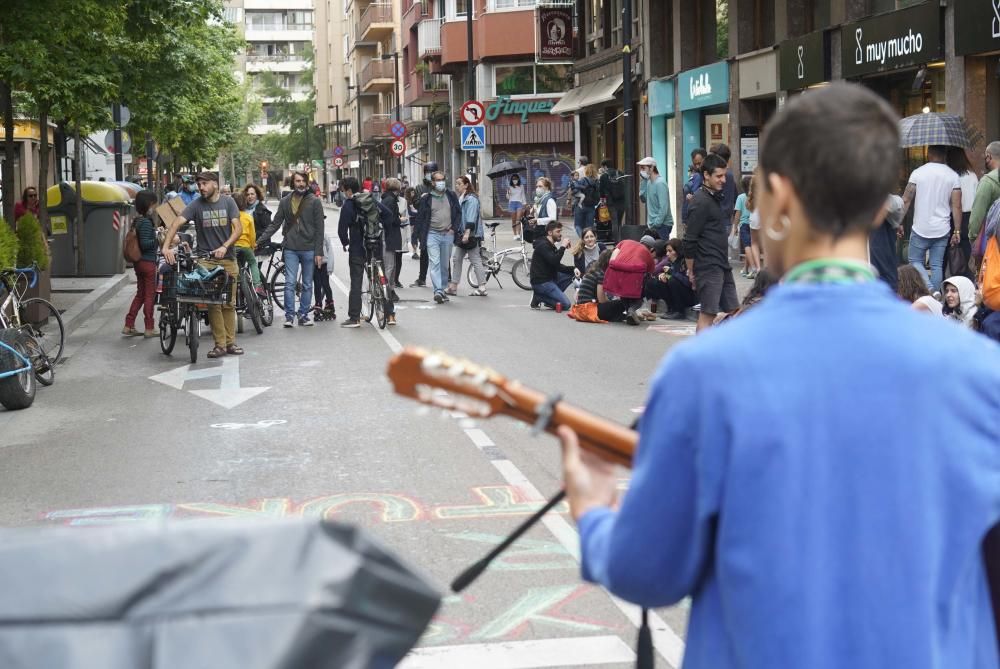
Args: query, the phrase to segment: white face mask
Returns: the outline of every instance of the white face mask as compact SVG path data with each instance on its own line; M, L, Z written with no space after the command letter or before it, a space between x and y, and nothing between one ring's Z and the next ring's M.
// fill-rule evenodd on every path
M444 181L436 181L434 185L435 185L435 189L439 192L444 192L446 189L446 182Z
M645 179L649 179L649 172L644 169L640 171L640 174L641 178Z
M536 191L535 192L537 196L542 196L546 192L544 188L542 187L536 187Z

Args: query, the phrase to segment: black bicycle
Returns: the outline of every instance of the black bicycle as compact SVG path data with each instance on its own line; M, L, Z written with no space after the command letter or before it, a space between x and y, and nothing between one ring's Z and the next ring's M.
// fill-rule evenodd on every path
M211 278L189 278L196 268L196 259L211 257L209 253L187 250L179 247L176 252L177 263L173 271L164 277L162 291L158 294L160 314L159 323L160 344L163 354L171 355L176 342L178 330L183 329L192 364L196 363L202 324L207 318L208 305L228 303L232 280L225 271Z
M272 301L280 310L284 310L285 272L285 265L281 256L278 252L282 249L282 245L269 242L258 244L255 254L267 257L266 267L262 271ZM300 298L303 289L302 282L297 279L295 289L296 301Z
M239 262L237 300L236 298L237 328L239 333L243 333L243 320L245 316L249 317L257 334L262 334L264 326L264 312L265 308L260 294L254 289L251 270L249 264L245 262ZM273 307L271 311L273 318Z
M388 298L388 281L384 271L383 262L379 251L381 243L372 243L366 242L366 253L365 272L362 292L363 296L362 315L367 322L371 322L375 318L379 329L385 329L387 322L387 314L386 305Z

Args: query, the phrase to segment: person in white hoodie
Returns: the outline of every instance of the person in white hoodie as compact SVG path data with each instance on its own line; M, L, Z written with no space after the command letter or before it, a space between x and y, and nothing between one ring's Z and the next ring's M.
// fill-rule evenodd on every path
M943 302L942 315L954 319L971 328L973 324L973 319L977 311L977 307L975 303L975 286L969 279L963 276L957 275L949 278L943 282Z

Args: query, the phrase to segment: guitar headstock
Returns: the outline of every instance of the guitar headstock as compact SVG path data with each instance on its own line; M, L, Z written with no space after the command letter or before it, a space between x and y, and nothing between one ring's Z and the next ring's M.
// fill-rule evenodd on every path
M433 406L455 411L460 411L474 417L487 417L500 413L509 406L503 395L507 379L490 369L446 354L415 347L408 347L392 358L388 365L387 374L393 385L396 393Z

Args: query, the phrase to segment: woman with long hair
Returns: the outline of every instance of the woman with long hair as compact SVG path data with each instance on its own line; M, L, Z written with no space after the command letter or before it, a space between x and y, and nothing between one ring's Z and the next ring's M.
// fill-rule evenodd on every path
M962 204L962 222L952 221L952 235L956 229L960 232L958 244L962 251L965 261L964 266L954 268L948 267L951 271L971 279L973 275L967 264L973 251L969 237L970 219L979 180L968 158L967 153L964 148L956 147L949 147L947 153L947 163L959 176Z
M924 280L917 269L910 264L898 266L897 273L898 277L896 290L896 294L904 301L910 304L915 310L928 312L938 316L942 315L942 305L930 293Z
M575 272L576 279L580 279L584 275L589 267L605 249L605 244L598 242L595 229L592 227L584 230L582 236L570 250L574 260Z
M474 185L468 177L463 175L456 178L455 187L462 209L463 232L456 235L455 246L452 256L452 270L451 281L445 293L452 295L457 295L457 285L461 281L464 259L468 257L476 275L478 285L469 296L487 297L485 271L482 264L482 258L479 246L484 237L484 229L481 215L479 198Z
M984 538L1000 521L1000 347L976 333L915 313L893 295L867 262L867 238L897 180L901 162L899 119L882 97L856 84L838 82L793 99L770 119L760 142L757 204L769 268L783 280L748 314L672 347L654 375L641 420L628 489L619 501L620 470L581 445L572 429L562 426L564 488L572 517L579 525L581 574L622 599L651 609L691 598L683 665L690 669L752 667L982 669L1000 666L990 594L991 556L983 554Z
M521 240L521 226L520 222L521 212L525 204L525 194L520 175L515 173L510 177L507 194L508 198L508 204L511 215L512 230L516 241Z
M266 205L266 197L264 192L261 187L254 183L249 183L244 187L242 191L246 201L247 211L252 215L254 224L256 230L265 231L272 221L272 214Z
M751 216L755 208L755 201L753 193L753 175L745 175L742 179L742 191L737 198L732 222L734 234L738 234L740 241L740 246L744 253L744 267L740 274L747 278L754 278L760 270L760 262L759 251L755 252L753 241L753 236L750 225Z

